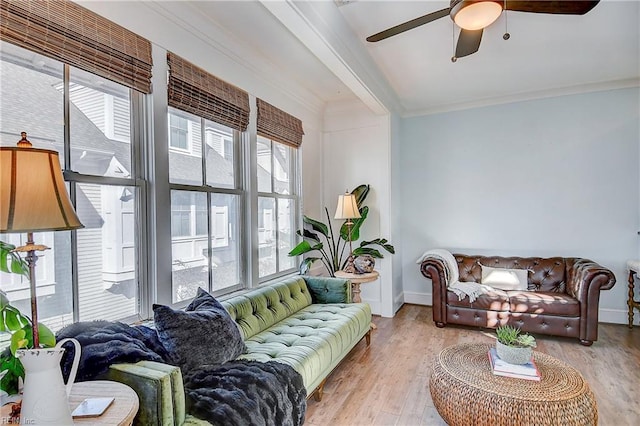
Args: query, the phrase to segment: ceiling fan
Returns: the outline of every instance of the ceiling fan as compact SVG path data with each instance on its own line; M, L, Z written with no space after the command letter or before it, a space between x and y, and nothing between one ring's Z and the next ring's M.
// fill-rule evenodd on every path
M366 38L368 42L377 42L444 17L449 16L461 29L456 48L455 55L452 60L473 54L478 51L484 28L492 24L499 17L503 10L534 13L553 14L580 15L586 14L598 4L600 0L588 1L584 0L572 1L568 0L552 1L482 0L450 0L450 7L430 13L387 29ZM509 33L505 33L505 40L509 38Z

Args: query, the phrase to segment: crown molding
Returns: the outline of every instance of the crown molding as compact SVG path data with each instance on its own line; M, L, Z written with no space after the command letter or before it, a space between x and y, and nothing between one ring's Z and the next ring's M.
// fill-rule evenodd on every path
M465 102L435 106L431 108L413 111L408 111L401 115L404 119L405 118L444 113L511 103L521 102L541 99L595 92L613 90L636 87L640 87L640 78L633 78L629 79L601 82L598 82L573 86L561 87L537 91L523 92L505 96L488 98L471 102Z

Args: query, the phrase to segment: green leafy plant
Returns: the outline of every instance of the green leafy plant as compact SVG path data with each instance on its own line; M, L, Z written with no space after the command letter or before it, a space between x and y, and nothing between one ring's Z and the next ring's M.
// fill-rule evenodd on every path
M15 306L11 305L6 293L0 289L0 333L7 333L11 335L9 347L4 349L0 354L0 389L10 394L18 393L18 378L24 379L25 373L24 368L20 360L15 356L18 349L27 348L33 348L33 331L31 319L23 314ZM14 273L29 278L29 270L27 264L14 250L16 246L0 241L0 271L7 273ZM41 347L55 347L55 336L51 330L43 324L39 323L38 328Z
M496 329L496 333L498 341L506 346L519 347L523 348L526 347L536 348L536 343L535 338L529 334L522 333L520 329L507 325L503 325L505 326L500 326Z
M344 220L337 237L334 233L328 209L324 207L327 219L327 224L306 216L302 217L306 228L296 233L303 237L302 241L287 254L291 256L298 256L313 253L318 255L305 257L300 266L300 273L306 274L314 262L321 261L331 276L335 276L335 272L345 267L347 260L349 243L349 228ZM370 190L370 185L362 184L357 187L351 192L355 197L361 217L356 219L352 219L351 234L351 242L359 240L360 229L369 214L369 207L363 204ZM381 248L392 254L396 253L394 247L384 238L377 238L372 240L360 242L359 246L353 249L353 257L367 254L379 259L384 257L378 248Z

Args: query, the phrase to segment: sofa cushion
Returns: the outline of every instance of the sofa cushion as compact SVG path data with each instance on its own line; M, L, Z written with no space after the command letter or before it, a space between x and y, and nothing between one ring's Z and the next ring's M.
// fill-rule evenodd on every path
M239 327L245 340L258 333L265 330L312 303L312 298L305 281L300 275L288 279L249 291L241 295L225 300L222 304Z
M247 352L239 358L266 362L272 360L288 364L301 374L306 388L309 393L315 389L322 380L369 330L371 317L369 304L357 303L355 304L314 304L302 309L264 331L257 334L246 340Z
M184 373L197 366L212 364L220 364L238 357L246 349L239 329L224 307L212 296L200 287L196 297L184 310L175 310L165 305L153 305L155 325L160 339L169 354L171 362L180 367Z
M578 300L564 293L548 292L514 291L507 291L510 304L510 309L512 312L533 314L575 317L580 316L580 304Z
M481 283L497 289L506 290L527 290L528 286L528 271L524 269L518 269L496 268L481 265L482 276Z
M451 306L496 311L509 311L509 299L507 294L505 291L498 289L493 289L493 290L478 296L471 304L469 297L464 297L461 301L455 293L451 291L447 291L447 304Z

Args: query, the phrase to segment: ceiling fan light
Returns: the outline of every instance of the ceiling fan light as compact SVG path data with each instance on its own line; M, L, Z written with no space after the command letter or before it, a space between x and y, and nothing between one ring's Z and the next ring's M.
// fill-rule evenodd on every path
M482 29L488 26L498 19L502 11L502 5L497 2L491 1L471 1L465 0L459 2L452 8L451 15L455 23L460 27L467 30L477 30Z

